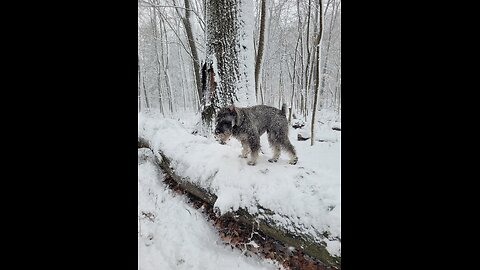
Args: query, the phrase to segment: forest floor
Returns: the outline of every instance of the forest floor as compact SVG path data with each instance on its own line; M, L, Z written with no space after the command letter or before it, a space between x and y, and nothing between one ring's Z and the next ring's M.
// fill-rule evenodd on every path
M144 270L155 269L169 270L192 269L263 269L267 270L278 269L279 265L272 260L266 260L242 255L242 251L238 249L233 249L224 244L215 227L209 223L206 215L189 204L187 197L179 196L165 184L163 175L148 156L152 156L151 151L139 148L138 172L138 269Z
M238 158L241 146L234 138L225 145L221 145L212 138L191 134L195 129L195 115L188 115L175 119L163 118L153 114L139 114L139 136L148 139L155 149L160 150L172 159L172 164L177 174L189 178L191 182L210 191L218 196L214 209L223 214L245 207L250 213L258 213L257 205L261 205L276 212L275 222L310 235L322 241L326 242L327 249L332 255L340 256L341 231L340 226L340 130L340 124L331 113L319 114L314 146L310 146L310 140L298 141L297 134L308 137L309 126L290 130L290 140L297 150L299 161L296 166L288 165L288 156L283 154L277 163L270 163L266 160L272 155L265 136L261 137L262 151L257 166L248 166L245 159ZM275 242L267 241L270 249L265 249L265 241L259 245L255 242L251 228L242 228L227 219L218 219L208 207L191 198L175 196L164 180L168 180L152 165L147 149L139 149L139 269L164 266L160 269L278 269L282 264L278 257L268 254ZM298 258L283 265L288 267L297 264L307 265L312 263ZM262 260L246 251L253 249L263 249ZM238 247L231 251L225 244ZM212 266L212 261L220 261Z

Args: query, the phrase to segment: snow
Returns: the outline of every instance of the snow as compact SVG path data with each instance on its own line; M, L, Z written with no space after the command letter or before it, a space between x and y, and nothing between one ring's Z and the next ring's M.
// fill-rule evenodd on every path
M256 207L260 205L277 213L268 217L290 231L309 235L318 242L326 242L328 251L333 255L340 256L341 223L340 142L340 132L330 129L334 125L338 125L339 119L332 118L332 114L318 114L319 121L316 125L316 140L326 140L310 146L310 141L296 141L298 130L291 129L289 133L290 140L296 149L299 160L295 166L288 164L288 156L283 151L277 164L266 161L271 157L272 153L265 135L261 137L262 151L255 166L247 165L246 160L238 157L241 151L241 144L233 138L222 146L211 137L206 138L192 133L197 116L180 117L183 120L162 118L157 115L138 114L138 135L149 140L154 150L160 150L172 160L171 165L177 174L187 178L191 182L208 190L218 196L215 206L221 214L243 208L253 214L257 213L265 217L263 210ZM300 132L311 129L307 124ZM328 240L321 235L325 232L329 234Z
M193 208L185 202L185 198L181 196L174 196L161 180L163 177L151 160L153 156L152 152L146 149L139 149L138 180L138 269L144 270L153 269L171 270L184 269L262 269L267 270L278 269L279 265L271 260L261 260L257 257L247 257L239 250L225 246L212 225L208 223L206 219L200 211Z

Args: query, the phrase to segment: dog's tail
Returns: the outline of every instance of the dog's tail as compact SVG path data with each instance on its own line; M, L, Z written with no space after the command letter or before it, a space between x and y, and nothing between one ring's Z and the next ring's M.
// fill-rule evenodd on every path
M286 105L287 107L286 103L283 103L282 107L281 108L281 114L284 116L286 116Z

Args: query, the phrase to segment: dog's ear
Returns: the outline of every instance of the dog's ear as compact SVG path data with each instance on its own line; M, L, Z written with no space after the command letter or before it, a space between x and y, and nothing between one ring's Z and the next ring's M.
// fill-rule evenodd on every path
M235 107L234 108L234 109L236 116L232 123L232 126L236 126L235 125L239 126L243 123L244 119L244 115L243 115L242 111Z

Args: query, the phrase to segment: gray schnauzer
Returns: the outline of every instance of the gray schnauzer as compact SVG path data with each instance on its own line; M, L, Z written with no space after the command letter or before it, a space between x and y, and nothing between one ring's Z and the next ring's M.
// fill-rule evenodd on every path
M242 145L242 154L239 156L246 159L249 152L251 154L251 158L248 162L249 165L255 165L257 160L260 147L260 136L267 132L269 144L272 148L274 153L272 158L267 161L272 162L277 162L282 148L288 153L290 157L289 163L293 165L297 163L298 159L296 152L288 137L288 122L286 116L286 104L283 105L281 110L276 108L264 105L258 105L250 107L240 108L232 105L228 107L220 109L217 114L216 119L215 137L223 144L232 136L240 141Z

